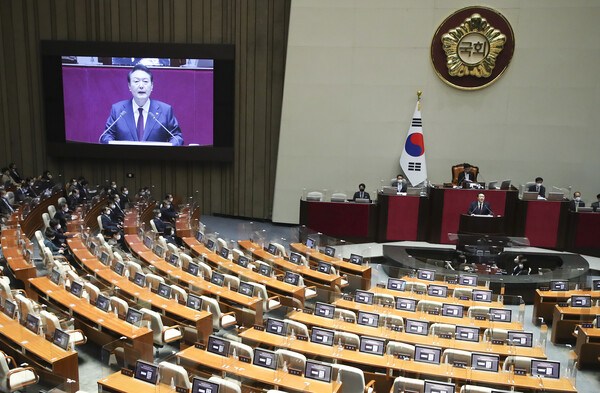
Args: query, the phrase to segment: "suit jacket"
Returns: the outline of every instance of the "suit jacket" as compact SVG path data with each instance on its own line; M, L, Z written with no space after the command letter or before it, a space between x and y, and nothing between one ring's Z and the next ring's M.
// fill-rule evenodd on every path
M592 209L593 207L594 212L598 211L598 210L600 207L600 201L596 201L598 202L593 202L591 205Z
M14 210L7 200L3 198L0 198L0 213L1 215L10 216L14 211Z
M149 111L155 114L156 120L149 116L146 120L142 141L169 142L175 145L183 145L184 141L177 121L175 117L171 106L162 102L155 100L151 100ZM121 112L125 111L126 113L122 118L117 121L109 131L102 135L99 142L105 144L112 140L139 141L133 110L132 99L118 102L112 105L110 115L106 123L105 129L109 128L119 116ZM173 138L159 123L159 122L167 128L174 136Z
M483 206L481 210L479 208L479 202L477 201L473 201L470 205L468 212L469 216L470 214L485 215L493 215L490 204L487 202L483 201Z
M62 228L67 228L67 222L70 218L70 212L68 212L65 214L61 209L57 209L56 213L54 217L56 219L59 221Z
M171 223L173 225L175 225L176 218L177 214L171 209L169 208L163 207L160 209L161 215L161 217L163 221Z
M544 186L542 185L540 185L540 189L538 193L541 197L545 198L545 194L546 190ZM529 187L528 191L531 192L535 192L536 190L536 185L533 185Z
M110 219L106 214L102 214L101 216L101 220L102 226L104 230L110 229L114 230L118 230L117 224Z
M462 182L465 181L465 172L463 171L459 173L457 182L459 186ZM476 176L474 172L469 171L469 180L472 182L476 182Z
M72 194L70 195L69 195L67 199L67 203L69 207L70 210L75 210L78 205L79 205L80 201L79 202L79 197Z
M408 185L407 182L402 182L402 186L399 192L406 192L407 190ZM397 187L398 189L398 183L400 183L396 180L395 179L392 183L392 187Z
M362 192L359 191L355 192L352 200L356 200L357 198L362 198L366 199L370 200L370 196L368 192L364 191L363 194L363 196L361 197L361 193Z
M576 202L575 200L571 200L570 203L569 208L571 211L575 211L576 209ZM579 201L578 207L585 207L585 203L583 201Z
M165 231L167 225L159 218L157 217L156 216L153 220L158 232L162 235Z

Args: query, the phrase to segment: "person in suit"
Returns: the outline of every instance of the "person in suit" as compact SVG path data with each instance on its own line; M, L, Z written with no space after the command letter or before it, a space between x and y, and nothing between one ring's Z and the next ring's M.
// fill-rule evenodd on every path
M529 193L530 192L537 192L540 197L545 198L545 194L546 190L544 186L542 185L543 181L543 177L536 177L535 181L536 183L528 188Z
M0 191L0 216L4 219L8 219L14 213L14 209L11 205L8 200L8 195L6 190L2 189Z
M56 233L53 229L49 228L47 228L44 233L45 237L44 242L44 246L51 250L52 255L64 255L65 251L66 250L62 247L57 246L55 242L56 238Z
M600 194L597 194L597 201L592 203L591 206L592 207L594 212L597 212L600 208Z
M16 164L13 162L9 164L9 169L10 175L16 184L17 183L21 183L23 179L22 178L19 173L18 173Z
M359 184L359 191L355 192L352 200L354 201L358 198L364 199L368 199L370 202L370 197L369 193L365 191L366 186L364 185L366 184L363 183Z
M467 183L476 182L476 174L472 172L471 173L471 168L470 164L465 163L463 166L463 172L459 173L457 182L459 186L464 182L469 182Z
M121 207L120 200L120 196L118 193L111 196L112 200L109 204L112 211L112 215L113 221L121 221L124 219L125 213Z
M88 188L89 183L85 178L81 177L80 177L78 181L79 197L82 202L92 199L91 198L90 192Z
M493 214L491 207L489 202L485 202L485 193L479 193L477 201L471 202L468 212L469 215L488 215L492 216Z
M128 196L129 192L127 187L123 186L121 186L119 196L120 196L119 200L121 209L124 210L128 208L130 201Z
M169 223L174 227L176 222L177 214L172 206L171 200L166 198L163 202L162 206L160 209L161 216L163 221Z
M585 207L585 203L581 200L581 193L579 192L574 192L573 197L574 198L570 201L570 205L569 209L572 211L576 211L580 207Z
M23 186L23 189L28 197L33 198L37 198L38 196L34 189L35 183L35 179L31 177L27 177Z
M133 99L121 101L112 105L111 111L106 123L105 132L101 135L99 142L105 144L113 140L151 142L168 142L175 146L184 144L181 130L170 105L150 98L153 87L153 76L151 72L145 65L137 64L128 74L127 79Z
M8 167L6 167L1 169L2 174L1 177L1 185L7 187L14 186L17 184L13 179L10 174L10 171Z
M115 230L120 232L120 231L122 227L119 223L116 222L111 219L111 210L109 206L108 205L103 208L102 212L101 221L103 230Z
M60 203L55 215L54 218L58 220L62 228L66 229L67 227L67 220L68 222L71 218L71 214L69 212L69 208L67 204L68 203L61 202L63 203Z
M70 210L74 211L80 203L79 189L74 184L71 189L71 192L67 198L67 203Z
M400 192L406 192L407 190L407 183L402 174L398 174L396 180L393 181L391 185L393 187L397 187L399 193Z

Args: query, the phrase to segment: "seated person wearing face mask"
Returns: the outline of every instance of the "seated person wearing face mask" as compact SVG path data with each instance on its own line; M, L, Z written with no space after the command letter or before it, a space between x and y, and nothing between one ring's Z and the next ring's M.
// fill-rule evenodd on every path
M594 212L598 212L600 209L600 194L597 194L597 201L592 203L591 206L592 207Z
M53 229L55 232L56 236L55 240L55 244L56 244L62 247L66 247L66 239L71 237L74 235L65 235L62 226L61 226L59 221L55 218L54 218L50 220L49 224L49 228Z
M363 199L368 199L370 202L370 197L369 193L365 191L366 186L364 185L366 184L363 183L359 184L359 191L355 192L352 200L354 201L358 198Z
M71 221L71 216L67 203L61 202L59 205L59 209L57 210L55 215L54 218L58 220L62 228L65 229L67 228L67 221Z
M122 210L124 210L128 208L130 201L128 197L129 191L128 193L128 188L124 186L123 185L120 189L120 206Z
M122 228L121 224L115 221L111 218L111 210L109 206L108 205L103 208L101 217L101 221L103 230L115 230L120 232Z
M167 223L162 220L162 214L161 210L155 208L154 212L154 216L153 220L154 224L155 225L159 235L164 235L166 228L171 225Z
M529 192L538 192L538 195L542 197L543 198L545 198L545 193L546 189L545 188L542 184L543 182L543 178L539 177L538 176L535 180L536 184L530 186L528 189Z
M121 207L120 200L120 195L118 194L114 194L111 198L109 205L111 209L111 214L113 221L117 221L122 222L124 219L125 213Z
M573 200L570 201L570 211L576 211L580 207L585 207L585 203L581 200L581 193L579 192L574 192L573 196Z
M56 238L56 233L53 229L49 228L47 228L44 233L45 237L44 242L44 246L48 248L52 253L52 255L63 255L65 251L65 249L66 248L57 246L55 242Z
M393 181L391 185L393 187L397 187L399 193L400 192L406 192L407 190L407 184L402 174L398 174L396 180Z
M175 226L177 215L173 207L170 199L165 199L163 202L161 209L160 207L161 217L163 221L171 224L171 226L175 227Z
M116 251L118 250L122 251L123 249L124 242L122 241L122 237L120 231L113 229L107 229L103 231L103 236L105 240L112 249L112 251Z

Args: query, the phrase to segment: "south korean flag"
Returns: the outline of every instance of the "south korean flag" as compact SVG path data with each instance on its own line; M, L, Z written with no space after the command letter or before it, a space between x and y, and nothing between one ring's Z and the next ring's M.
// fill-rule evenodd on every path
M420 98L417 102L411 124L409 128L403 151L400 160L400 165L411 185L415 186L423 182L427 179L427 171L426 167L424 143L420 102Z

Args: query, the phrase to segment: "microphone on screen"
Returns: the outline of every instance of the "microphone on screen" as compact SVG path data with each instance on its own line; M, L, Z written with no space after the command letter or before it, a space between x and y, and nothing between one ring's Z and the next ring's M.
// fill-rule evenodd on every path
M150 112L149 111L149 116L157 122L172 138L177 139L174 134L165 127L156 117L154 113Z
M114 122L103 132L99 138L99 142L101 143L101 139L122 117L126 115L127 111L123 110Z

